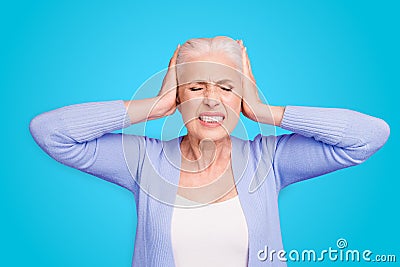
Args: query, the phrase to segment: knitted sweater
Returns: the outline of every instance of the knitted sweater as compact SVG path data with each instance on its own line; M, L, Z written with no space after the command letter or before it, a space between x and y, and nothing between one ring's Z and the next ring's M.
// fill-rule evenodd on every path
M29 129L35 141L50 156L61 163L127 188L133 193L136 205L138 218L132 266L161 267L174 266L174 261L171 242L171 217L175 198L179 182L181 161L180 144L182 136L166 141L144 136L111 132L130 126L131 122L122 100L91 102L67 106L37 115L30 121ZM278 208L278 197L280 190L293 183L362 163L384 145L388 138L390 131L388 124L381 119L347 109L298 106L286 106L280 127L294 133L276 136L259 134L252 140L244 140L231 135L232 146L231 163L240 202L248 225L249 251L248 266L286 266L286 262L277 259L262 261L258 258L258 252L268 246L269 251L283 249Z

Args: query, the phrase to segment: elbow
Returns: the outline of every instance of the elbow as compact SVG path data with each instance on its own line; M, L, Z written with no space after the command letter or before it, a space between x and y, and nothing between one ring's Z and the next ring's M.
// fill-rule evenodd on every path
M86 142L82 143L77 142L67 134L65 127L63 127L60 117L56 112L47 112L38 115L31 120L29 124L29 130L34 140L44 152L57 161L65 165L75 168L84 170L92 165L95 159L94 155L96 154L96 141L89 145Z
M46 153L50 153L52 150L52 148L58 146L58 140L57 136L59 136L58 131L59 128L57 116L56 116L49 112L45 112L36 116L30 121L29 126L29 130L34 140Z
M364 128L360 127L362 134L360 131L360 138L354 139L354 143L346 148L344 157L350 162L350 165L356 165L364 162L384 146L388 139L390 135L390 128L387 122L379 118L372 118L374 119L369 118L368 123L368 128Z
M390 135L390 128L389 124L385 121L381 119L382 123L383 121L384 127L385 138L383 143L382 146L385 144L388 139Z
M372 129L372 134L371 143L370 147L373 153L374 153L382 147L384 146L384 145L387 141L390 135L390 127L387 122L382 119L378 118L376 118L376 123L375 123L373 128Z
M367 143L363 161L367 160L370 157L383 147L387 141L390 135L390 127L387 122L382 119L376 117L374 122L371 126L370 131L368 134L368 141Z
M383 138L381 139L383 140L382 147L385 144L388 139L390 135L390 127L388 123L382 119L378 119L380 120L382 125L381 128Z
M48 127L46 125L46 116L43 114L39 114L32 119L29 124L29 130L31 135L36 143L44 150L47 146L47 142L49 134L50 135Z

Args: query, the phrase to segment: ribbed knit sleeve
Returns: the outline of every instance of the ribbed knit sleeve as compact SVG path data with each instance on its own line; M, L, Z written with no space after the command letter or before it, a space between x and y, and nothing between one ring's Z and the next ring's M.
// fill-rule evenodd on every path
M290 184L334 171L340 169L360 164L366 160L383 146L387 140L390 134L390 129L388 124L384 120L352 110L339 108L326 108L299 106L286 106L281 123L281 128L294 132L277 136L276 147L273 159L273 167L277 181L277 189L278 191Z
M137 169L140 158L139 152L145 137L132 135L126 135L118 133L112 133L113 131L128 127L131 123L122 100L112 100L114 101L96 102L90 102L62 107L57 109L39 114L31 120L29 127L31 134L36 142L46 153L59 162L66 165L80 170L124 187L132 191L134 190L134 178L137 173ZM123 150L130 149L130 163L128 168L127 159Z

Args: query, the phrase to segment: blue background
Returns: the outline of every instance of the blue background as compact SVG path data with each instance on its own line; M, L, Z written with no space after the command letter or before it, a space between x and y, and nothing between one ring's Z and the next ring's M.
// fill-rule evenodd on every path
M243 40L247 47L254 74L259 86L271 105L295 105L348 108L384 119L391 127L391 135L386 145L363 164L289 186L282 191L279 200L284 249L320 249L336 248L336 240L341 237L346 238L349 249L369 249L378 254L396 254L399 261L400 236L398 211L400 181L397 168L399 141L398 98L399 82L399 3L394 1L227 1L169 2L161 5L151 1L81 1L2 1L0 9L1 45L0 60L0 85L2 97L2 173L0 183L1 231L0 266L130 266L134 245L136 219L133 195L127 190L54 161L38 147L30 135L28 128L30 120L40 113L66 105L85 102L123 99L128 101L140 85L150 76L166 67L176 46L191 38L224 35ZM322 266L342 266L338 263L325 262ZM289 263L289 266L313 265L302 263Z

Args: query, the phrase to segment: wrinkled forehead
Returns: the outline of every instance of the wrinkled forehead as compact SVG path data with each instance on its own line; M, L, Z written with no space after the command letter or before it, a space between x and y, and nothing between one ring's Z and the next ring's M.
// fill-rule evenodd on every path
M177 77L179 85L198 82L222 83L230 83L233 85L237 85L241 84L241 76L240 72L231 66L227 65L221 63L211 62L192 61L177 65Z

